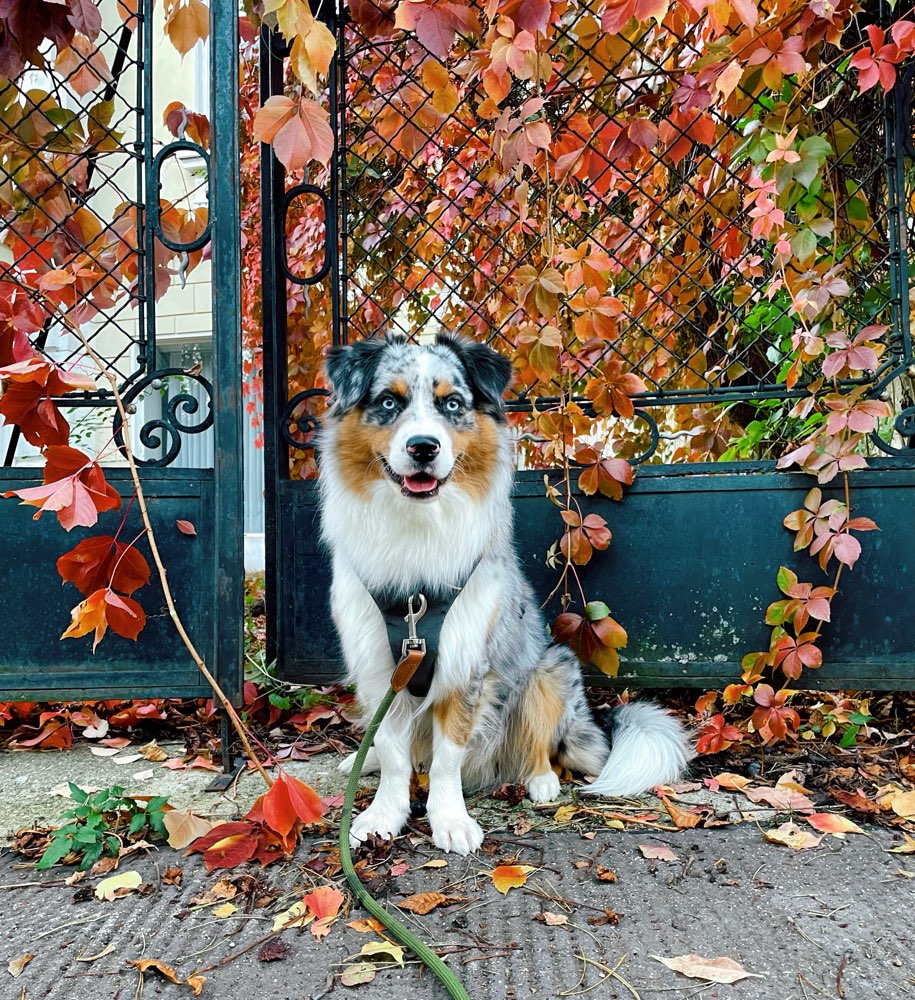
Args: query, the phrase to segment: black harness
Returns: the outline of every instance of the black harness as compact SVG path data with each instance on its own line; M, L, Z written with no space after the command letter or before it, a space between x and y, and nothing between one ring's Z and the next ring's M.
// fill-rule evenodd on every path
M415 697L424 698L430 689L437 660L441 632L448 614L479 564L479 559L471 569L463 585L451 587L441 596L431 589L425 589L420 585L409 593L401 592L393 593L389 590L374 591L367 587L370 595L383 616L391 649L395 664L399 663L406 653L406 640L411 641L409 624L410 612L417 610L419 599L424 599L425 611L415 619L416 638L424 644L423 658L407 684L407 690Z

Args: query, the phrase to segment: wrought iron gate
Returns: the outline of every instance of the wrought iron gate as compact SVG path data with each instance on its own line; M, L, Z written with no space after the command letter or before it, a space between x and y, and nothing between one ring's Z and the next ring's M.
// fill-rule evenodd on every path
M231 697L240 697L242 666L243 574L238 173L239 169L237 89L225 84L238 78L238 5L231 0L211 0L209 48L200 51L200 82L213 81L209 110L212 142L179 120L172 136L163 132L163 61L179 55L163 48L162 9L149 0L103 8L98 25L45 69L24 72L0 88L6 108L16 109L31 151L23 158L5 150L0 162L3 322L27 334L31 347L66 370L91 371L77 327L113 376L134 419L130 431L152 520L180 615L201 653ZM173 628L156 575L138 595L148 620L136 643L109 633L93 657L90 639L58 641L81 597L72 586L56 586L55 560L87 533L82 528L66 534L50 513L33 525L33 509L0 500L0 587L7 603L0 630L0 699L33 700L91 698L194 696L210 692ZM99 457L108 480L124 497L121 510L104 512L90 534L118 534L126 541L142 535L142 524L123 456L119 454L123 431L112 394L101 377L96 390L60 394L53 399L72 425L70 442ZM212 300L197 310L211 317L214 362L212 383L196 370L164 366L167 334L174 344L175 315L187 307L168 307L168 287L181 288L197 266L211 267ZM0 493L36 484L38 451L7 426L0 437ZM172 468L186 434L211 435L215 455L212 468ZM69 305L47 301L35 276L60 276L80 265L78 294ZM184 299L205 298L207 282L185 289ZM192 523L197 534L179 532L176 519ZM34 193L56 191L52 208Z
M514 83L504 102L523 122L525 102L537 97L552 128L575 136L566 156L570 195L563 201L534 170L520 171L515 179L524 196L511 195L478 154L492 139L478 135L478 108L491 96L481 75L464 71L461 92L450 93L429 68L447 61L435 43L395 29L388 5L369 1L325 15L339 42L329 103L337 148L326 182L289 187L269 148L263 152L265 378L269 647L287 678L327 679L337 673L337 652L326 614L328 571L318 543L311 436L320 419L323 394L311 370L288 371L286 287L316 288L328 304L326 342L342 343L396 329L414 339L442 324L500 347L508 276L516 281L547 234L532 225L550 214L565 237L572 261L593 254L611 262L613 302L602 316L575 286L546 292L561 296L568 323L606 323L598 347L582 347L580 362L584 374L609 361L640 376L644 390L634 393L635 417L614 440L617 454L640 466L639 474L623 505L596 496L584 502L606 517L615 534L609 556L582 571L595 574L631 638L620 677L645 683L707 685L738 675L741 654L768 645L763 618L777 561L800 569L781 520L813 485L808 476L775 471L778 415L811 391L806 380L786 377L793 308L789 277L771 297L746 284L767 273L735 165L751 155L752 122L769 111L757 99L713 141L690 131L697 120L666 107L662 119L681 122L667 137L668 150L689 139L658 175L659 158L628 175L592 139L615 124L606 93L653 110L651 79L683 69L676 61L692 50L688 33L630 38L585 69L573 57L581 22L560 24L560 40L572 53L546 95ZM836 159L831 210L844 224L841 261L820 278L845 284L844 315L850 329L871 328L881 356L878 368L838 386L891 402L895 420L873 436L869 471L854 477L856 507L875 517L883 532L870 538L825 646L828 665L816 679L823 686L905 687L915 676L915 624L908 609L915 578L915 520L909 516L915 483L915 373L910 322L910 200L914 193L911 66L886 102L871 92L858 96L844 65L816 78L803 98ZM522 469L516 476L517 546L537 590L549 593L553 576L543 557L557 533L536 464L537 415L557 400L532 398L522 377L508 404L518 422ZM300 197L322 199L326 221L324 260L309 273L296 273L286 256L287 212ZM261 96L282 92L284 51L275 36L263 35ZM721 203L717 228L697 224L692 204L711 191ZM637 216L626 198L627 186L649 191L650 210ZM496 236L473 213L502 213L504 224ZM488 115L493 129L514 135L501 106ZM806 209L816 223L826 198L814 192ZM727 427L760 428L731 445ZM619 68L635 56L643 71L634 79ZM533 337L545 325L527 311ZM587 413L596 402L583 394L576 400ZM729 461L696 461L707 454Z

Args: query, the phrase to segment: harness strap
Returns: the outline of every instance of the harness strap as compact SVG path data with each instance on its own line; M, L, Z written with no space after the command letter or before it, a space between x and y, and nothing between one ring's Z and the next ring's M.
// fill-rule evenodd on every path
M425 654L416 649L404 649L404 641L408 636L408 628L405 620L411 596L415 599L423 589L420 584L412 595L401 595L394 597L366 588L381 613L384 620L392 653L396 664L392 685L398 691L406 687L410 694L418 698L424 698L430 690L437 661L440 636L446 617L460 594L467 585L483 556L471 568L463 585L452 589L446 597L431 598L426 594L427 604L425 612L417 623L417 636L425 642ZM396 682L403 678L399 688Z

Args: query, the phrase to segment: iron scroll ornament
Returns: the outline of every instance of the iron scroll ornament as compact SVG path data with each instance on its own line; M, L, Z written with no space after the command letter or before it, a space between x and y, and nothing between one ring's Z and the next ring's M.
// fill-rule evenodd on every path
M284 440L291 448L309 450L315 447L314 435L320 430L321 424L320 418L308 412L303 412L298 416L294 416L297 409L308 400L323 397L327 397L331 394L325 389L310 389L298 393L287 401L280 419L279 426L280 432ZM294 426L297 432L301 434L304 438L296 438L290 428Z
M200 434L213 426L213 391L211 383L204 377L181 368L168 368L149 373L133 384L123 396L123 405L129 414L136 413L135 401L148 389L161 390L169 378L180 378L195 382L203 388L206 400L206 414L196 422L186 422L181 419L181 414L196 414L201 408L201 401L185 390L167 398L161 415L148 420L139 428L138 437L141 444L151 451L162 449L163 453L157 458L144 458L134 455L137 465L153 467L165 467L171 464L180 452L182 434ZM118 450L125 454L123 423L120 413L116 411L113 422L113 439Z

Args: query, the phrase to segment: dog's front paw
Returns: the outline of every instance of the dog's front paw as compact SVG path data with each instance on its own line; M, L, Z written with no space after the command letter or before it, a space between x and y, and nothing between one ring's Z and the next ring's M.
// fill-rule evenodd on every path
M552 802L558 799L561 794L560 782L558 777L552 770L543 774L532 777L525 783L528 797L532 803Z
M377 753L372 746L366 756L361 773L366 774L378 773L380 769ZM338 771L347 775L351 773L355 762L356 754L355 752L345 756L337 765Z
M358 848L361 842L373 835L385 840L397 837L403 828L408 816L408 811L398 810L377 801L377 799L368 808L356 817L352 824L350 835L350 844L352 849Z
M436 847L443 851L465 855L475 852L481 846L484 836L480 825L465 812L461 814L431 819L433 841Z

